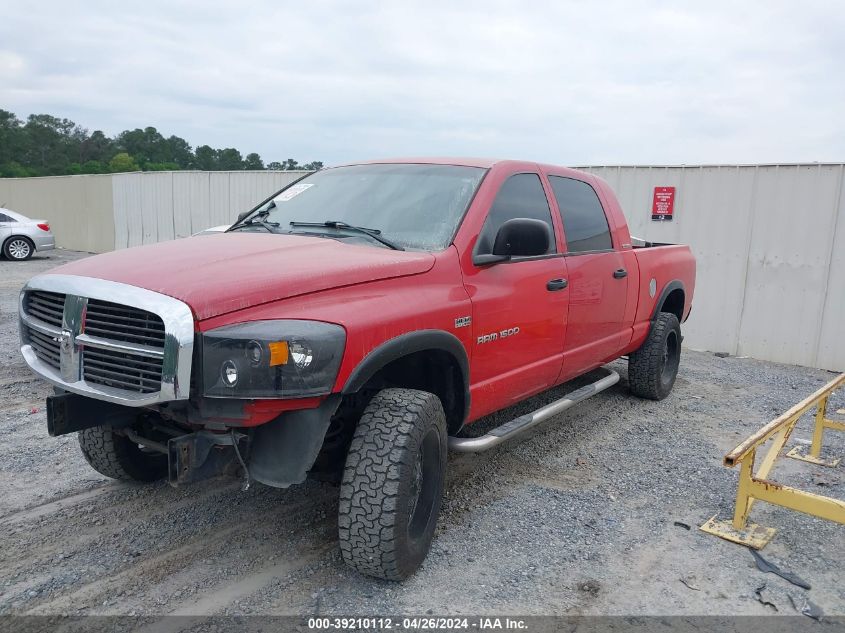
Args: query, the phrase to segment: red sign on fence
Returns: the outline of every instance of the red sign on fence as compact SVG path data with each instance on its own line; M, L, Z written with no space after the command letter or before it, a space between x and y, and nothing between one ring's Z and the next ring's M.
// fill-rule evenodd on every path
M652 220L663 221L670 221L673 219L674 207L675 187L654 187L654 193L652 211Z

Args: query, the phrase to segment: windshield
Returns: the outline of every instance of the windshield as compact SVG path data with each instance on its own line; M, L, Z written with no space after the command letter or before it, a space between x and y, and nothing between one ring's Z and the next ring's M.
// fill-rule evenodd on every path
M290 223L337 223L379 231L380 236L404 249L434 251L447 248L485 172L485 169L463 166L416 164L370 164L334 168L312 174L284 190L255 210L267 214L260 219L282 231L318 233L340 238L348 238L379 246L378 242L339 226L297 227Z

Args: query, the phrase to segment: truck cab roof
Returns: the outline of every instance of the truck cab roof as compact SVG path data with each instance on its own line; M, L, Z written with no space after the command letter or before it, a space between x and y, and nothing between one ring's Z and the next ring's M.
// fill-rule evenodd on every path
M370 164L418 164L451 165L473 167L488 169L496 167L515 167L529 169L540 169L544 171L570 171L582 177L597 178L591 174L567 167L530 161L474 157L395 157L363 161L355 161L337 166L344 166Z

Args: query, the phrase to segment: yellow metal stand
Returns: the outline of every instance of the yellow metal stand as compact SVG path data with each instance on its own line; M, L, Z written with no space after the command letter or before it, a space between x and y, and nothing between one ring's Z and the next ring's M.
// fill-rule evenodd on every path
M829 467L835 467L841 462L841 458L821 459L821 451L825 429L829 429L845 431L845 423L837 422L826 417L826 413L828 398L827 396L820 401L818 406L812 443L808 454L804 454L802 447L796 446L785 455L788 457L817 465Z
M730 541L745 545L757 549L761 549L771 541L777 531L773 528L764 527L752 522L747 522L745 529L739 530L734 529L731 521L718 521L715 516L700 526L700 530Z
M805 455L796 447L786 454L790 457L815 464L834 467L841 459L820 459L825 429L845 430L845 424L826 418L827 403L831 394L845 383L845 374L843 374L753 434L725 456L724 463L728 468L740 464L740 471L734 516L732 521L717 521L715 515L700 527L702 531L757 549L763 548L774 536L776 530L748 522L748 517L755 501L760 500L822 518L845 524L845 502L781 485L767 479L777 458L782 451L801 416L811 409L817 406L815 430L809 454ZM757 449L771 439L772 444L755 474L754 469Z

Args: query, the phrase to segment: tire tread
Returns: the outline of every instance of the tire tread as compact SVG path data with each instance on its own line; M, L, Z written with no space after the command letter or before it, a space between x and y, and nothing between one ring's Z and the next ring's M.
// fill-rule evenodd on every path
M400 517L402 498L400 487L402 470L413 467L412 460L417 456L415 451L426 431L425 420L433 420L438 425L445 445L446 422L440 399L433 394L412 389L388 388L376 394L361 416L347 456L340 493L338 528L340 546L344 561L363 574L391 580L401 580L415 571L421 561L409 560L403 552L398 531L403 526ZM435 507L435 514L439 511L439 498Z
M133 447L127 438L117 435L107 426L98 426L78 431L78 438L81 450L86 460L92 468L103 475L117 480L150 482L159 479L166 475L166 462L157 455L145 455L136 450L132 452Z
M655 400L661 400L667 396L670 390L664 393L661 384L661 366L664 342L670 330L675 329L680 333L680 326L677 316L671 313L660 312L654 321L647 337L641 347L629 355L628 370L628 376L629 388L632 393L643 398Z

